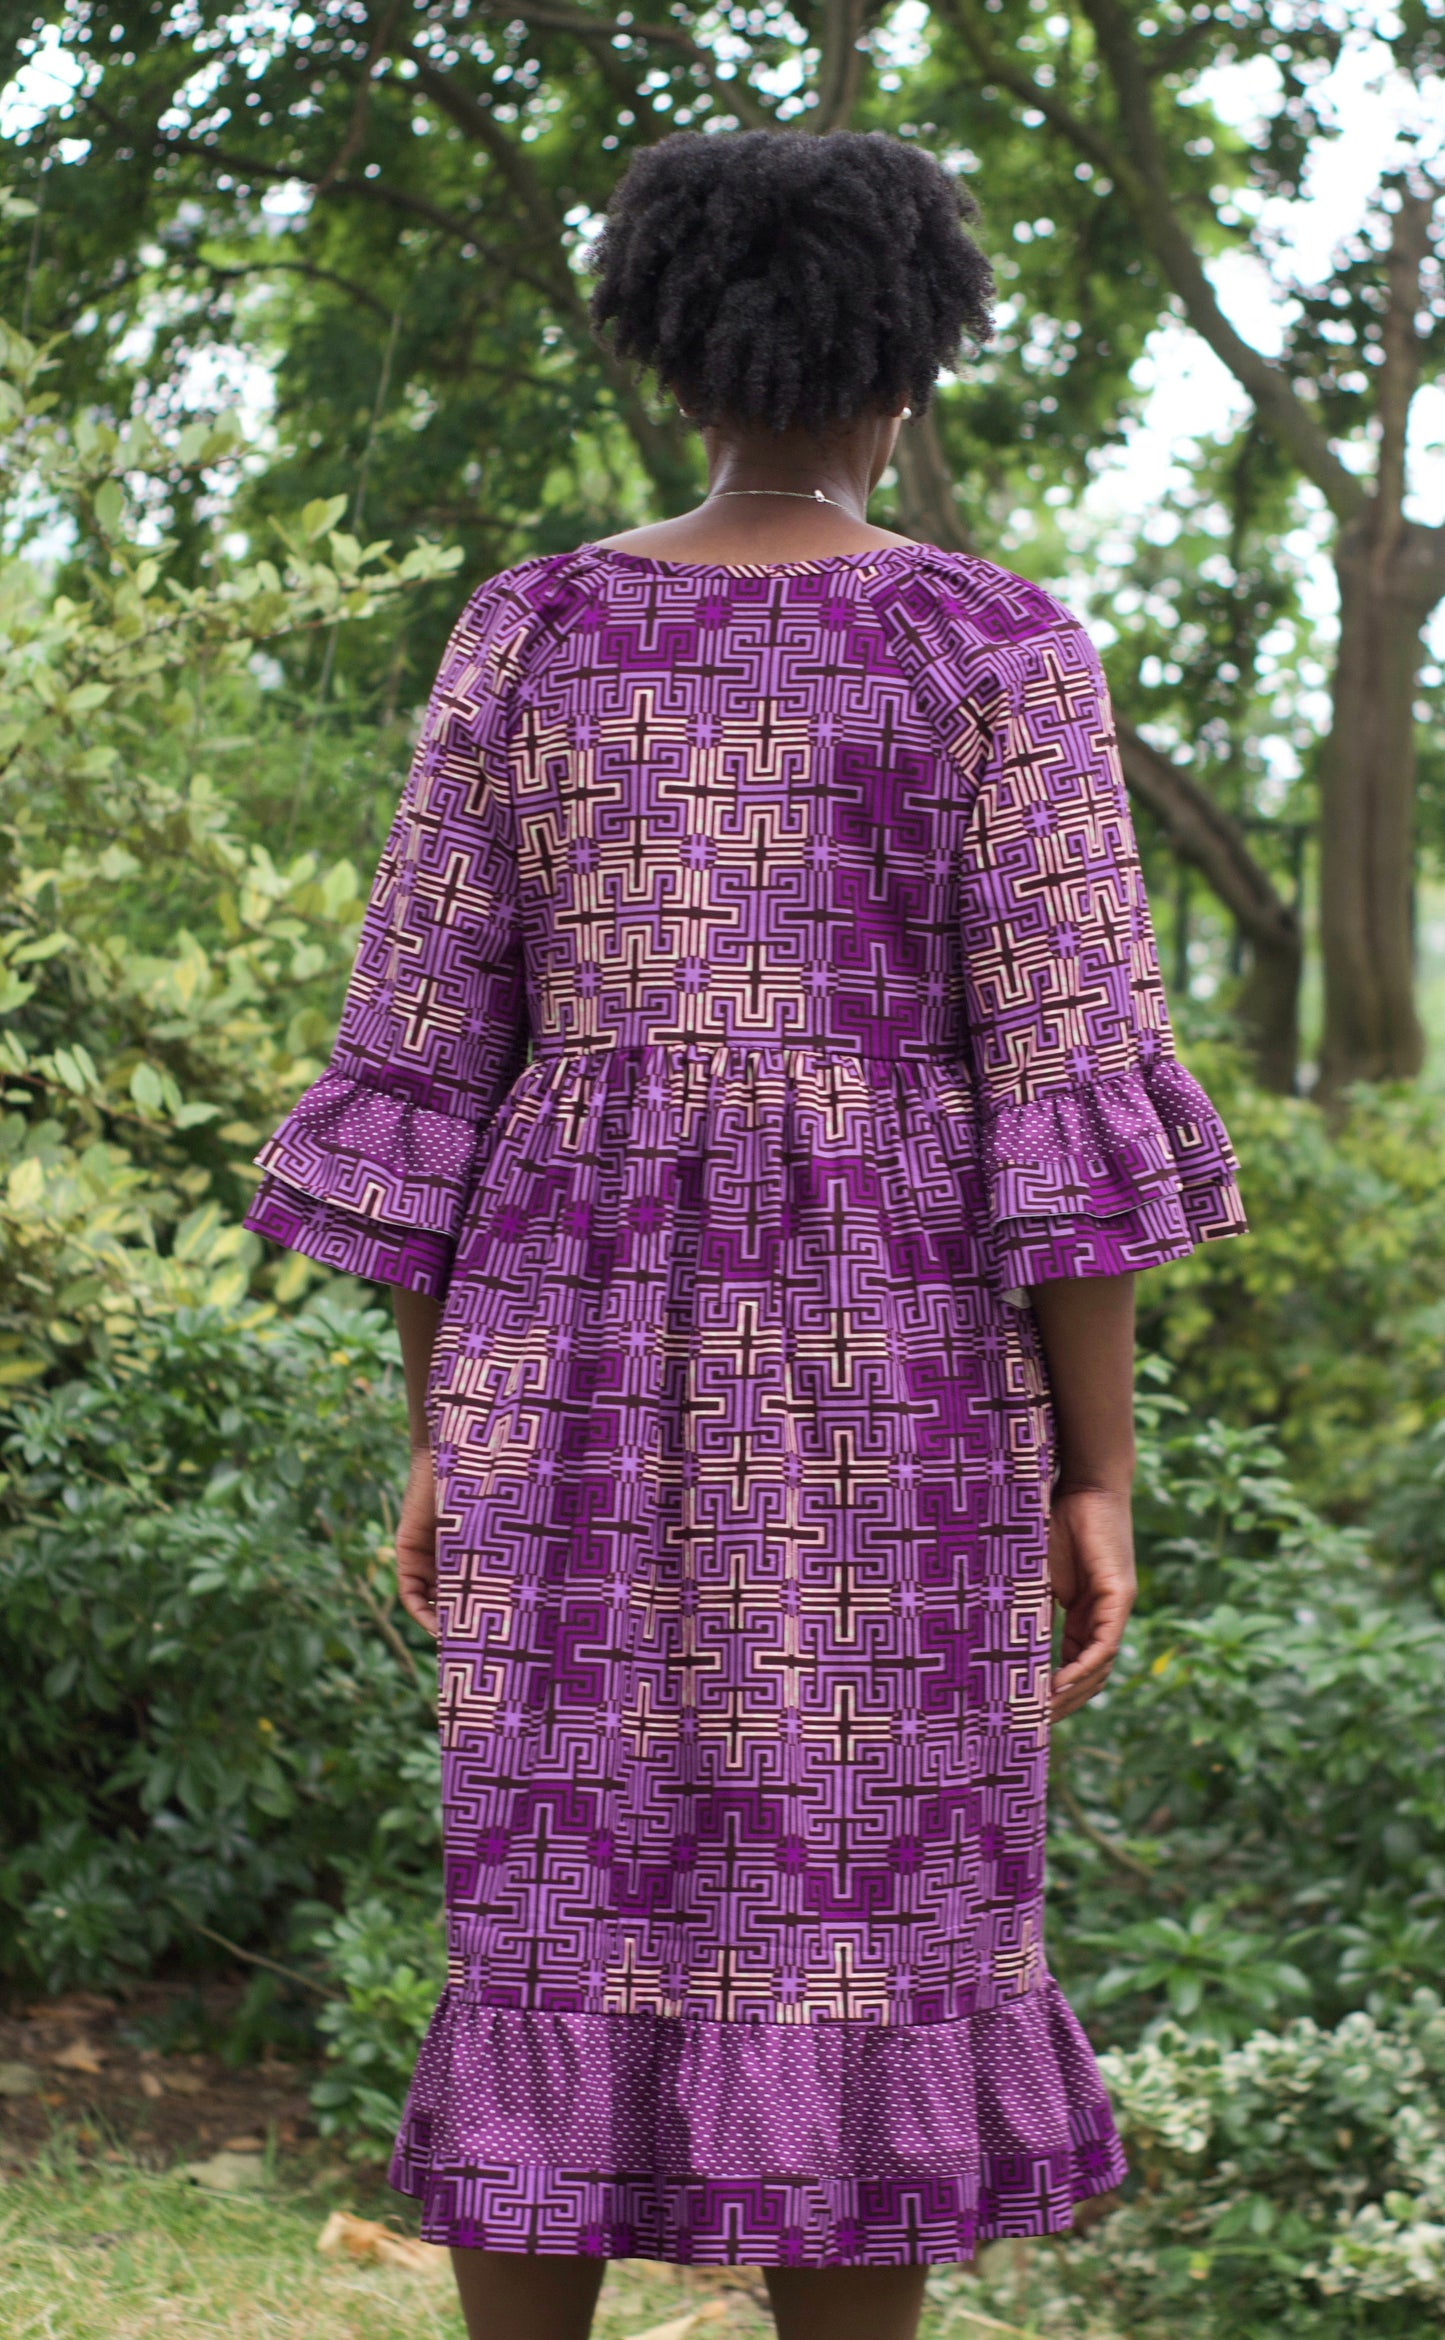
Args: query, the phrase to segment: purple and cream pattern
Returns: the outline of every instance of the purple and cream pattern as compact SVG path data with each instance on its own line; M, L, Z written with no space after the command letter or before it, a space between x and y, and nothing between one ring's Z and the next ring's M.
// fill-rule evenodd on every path
M250 1226L331 1266L445 1297L428 1399L439 1497L439 1653L450 1980L422 2050L392 2171L434 2241L506 2250L766 2264L961 2260L984 2238L1065 2228L1076 2200L1117 2184L1124 2164L1090 2048L1045 1965L1042 1910L1050 1613L1044 1555L1053 1434L1029 1283L1147 1267L1243 1227L1228 1138L1174 1052L1102 673L1082 626L1048 594L982 560L904 546L734 570L592 548L526 560L478 589L453 633L373 893L332 1062L267 1145Z

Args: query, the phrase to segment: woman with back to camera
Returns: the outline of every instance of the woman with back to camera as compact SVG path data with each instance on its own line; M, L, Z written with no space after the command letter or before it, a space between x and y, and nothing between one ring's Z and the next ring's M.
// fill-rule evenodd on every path
M584 2340L609 2256L763 2266L782 2340L911 2340L930 2262L969 2260L978 2241L1067 2229L1077 2201L1117 2186L1125 2168L1091 2050L1044 1963L1041 1910L1048 1729L1105 1683L1131 1606L1132 1273L1243 1226L1225 1131L1175 1056L1101 672L1078 620L1006 570L869 526L867 498L963 334L987 336L990 270L964 228L975 207L929 155L879 134L672 136L631 160L594 256L593 322L662 382L704 432L710 487L694 512L515 566L477 588L452 635L368 912L331 1066L267 1145L250 1225L333 1266L394 1285L414 1448L397 1547L403 1601L438 1641L450 1979L420 2056L391 2175L453 2257L472 2340ZM1063 1615L1062 1665L1050 1675L1051 1598Z

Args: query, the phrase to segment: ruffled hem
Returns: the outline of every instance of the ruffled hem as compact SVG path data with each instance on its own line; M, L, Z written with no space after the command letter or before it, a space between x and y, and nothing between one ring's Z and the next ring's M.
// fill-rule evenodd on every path
M336 1272L444 1298L450 1278L455 1247L443 1236L390 1227L360 1217L339 1204L315 1200L274 1175L265 1176L244 1219L245 1227L284 1247L299 1252Z
M1141 1070L994 1112L987 1118L983 1144L996 1277L1007 1297L1041 1281L1139 1270L1188 1255L1199 1243L1241 1234L1248 1228L1237 1184L1238 1166L1221 1120L1200 1084L1174 1058L1159 1058Z
M664 2260L681 2264L888 2264L967 2260L983 2240L1066 2230L1077 2201L1118 2186L1127 2169L1089 2043L1053 1980L1025 1997L960 2021L926 2025L721 2023L640 2013L595 2015L488 2006L454 1988L444 1993L423 2045L389 2176L396 2190L422 2202L422 2235L441 2245Z
M329 1071L307 1090L254 1160L299 1194L407 1234L432 1233L454 1241L470 1195L479 1135L479 1122L415 1103L339 1073Z

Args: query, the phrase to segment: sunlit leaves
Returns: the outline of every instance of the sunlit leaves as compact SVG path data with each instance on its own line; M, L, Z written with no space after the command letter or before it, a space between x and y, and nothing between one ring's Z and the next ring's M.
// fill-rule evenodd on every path
M317 499L255 559L227 559L216 524L201 583L175 575L174 545L153 528L148 483L243 454L234 420L192 419L168 442L146 425L120 431L92 415L63 428L37 390L48 361L31 340L0 327L0 375L13 395L0 418L0 501L95 533L88 561L55 593L25 550L25 527L0 567L0 1387L23 1384L86 1351L107 1357L127 1348L156 1313L183 1304L235 1305L244 1295L261 1247L234 1225L254 1178L249 1156L315 1066L361 913L361 880L352 858L266 850L239 831L234 805L205 767L247 748L216 725L210 710L230 703L259 649L287 635L365 621L455 567L455 555L426 543L395 557L387 541L362 543L339 527L346 499Z

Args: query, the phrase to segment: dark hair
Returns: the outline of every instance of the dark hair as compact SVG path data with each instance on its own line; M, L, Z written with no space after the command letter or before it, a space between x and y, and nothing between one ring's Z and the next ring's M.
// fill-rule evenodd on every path
M599 333L609 326L616 353L652 371L703 422L767 423L776 432L797 424L815 430L873 409L926 408L938 369L955 358L963 332L979 343L991 334L992 270L962 224L977 217L975 201L930 153L882 133L780 131L678 132L634 154L609 203L602 231L592 251L591 321Z

